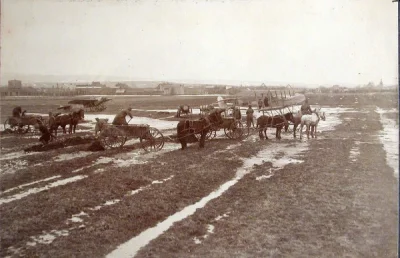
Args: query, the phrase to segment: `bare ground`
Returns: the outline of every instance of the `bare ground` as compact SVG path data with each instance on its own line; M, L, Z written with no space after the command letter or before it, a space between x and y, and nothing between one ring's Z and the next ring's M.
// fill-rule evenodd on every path
M385 161L385 153L376 136L381 128L378 114L374 112L375 106L351 106L367 109L369 113L341 113L341 119L352 118L332 131L322 132L318 138L309 140L310 146L308 151L302 154L303 163L288 165L276 172L271 178L258 181L256 177L267 174L271 166L270 161L254 167L252 171L220 197L209 202L205 207L186 219L173 225L171 229L153 241L138 253L138 257L245 257L286 256L307 257L311 256L397 257L398 183ZM225 150L227 146L238 143L224 138L206 142L206 148L201 150L193 143L187 151L174 150L155 156L148 156L148 162L143 164L132 164L127 167L118 167L111 163L93 165L98 158L120 155L130 155L139 151L133 147L92 153L86 156L64 161L54 162L53 158L61 154L69 154L87 150L87 144L30 155L16 160L24 160L28 165L12 173L0 175L0 189L4 191L14 187L55 176L61 176L51 181L41 182L5 193L1 193L0 200L36 188L43 187L54 181L80 176L85 176L81 180L46 190L0 205L1 247L0 255L23 255L29 257L101 257L114 250L117 246L189 205L195 203L233 177L236 171L242 164L241 158L249 158L270 144L266 141L254 141L249 138L233 149ZM18 151L37 143L36 138L1 136L2 154ZM54 230L64 230L66 234L56 237L51 244L29 244L36 237L51 232L55 235ZM86 212L82 222L70 222L72 215ZM360 154L354 158L349 157L354 148L358 148ZM377 103L383 107L394 107L383 100ZM215 227L212 234L206 231L209 224ZM170 108L182 100L176 100L164 108ZM114 205L104 205L107 201L118 200ZM1 160L3 167L12 160ZM201 245L194 242L195 237L202 240ZM215 219L223 213L227 215L219 220Z

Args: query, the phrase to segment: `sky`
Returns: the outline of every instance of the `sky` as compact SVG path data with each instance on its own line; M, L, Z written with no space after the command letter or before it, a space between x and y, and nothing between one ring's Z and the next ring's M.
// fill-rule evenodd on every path
M89 79L106 80L110 78L119 78L129 80L160 80L243 84L250 83L284 83L319 85L341 84L346 85L360 85L373 81L377 84L382 79L385 84L398 84L398 4L388 0L251 0L213 0L130 1L120 0L1 0L1 63L0 72L2 81L16 75L52 75L72 78L79 75Z

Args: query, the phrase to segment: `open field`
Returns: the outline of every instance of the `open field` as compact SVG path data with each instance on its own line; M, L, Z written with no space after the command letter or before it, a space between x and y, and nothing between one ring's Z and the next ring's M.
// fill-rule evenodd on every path
M134 255L142 257L397 257L398 227L398 172L389 161L390 157L386 144L399 139L387 139L392 130L398 130L397 94L331 95L310 95L310 104L319 104L326 113L326 121L321 121L316 139L293 139L292 133L282 133L283 139L279 141L272 137L273 131L269 129L270 141L260 141L256 132L241 141L229 140L220 133L218 138L206 142L205 149L199 149L197 144L190 144L187 150L181 152L179 143L168 141L162 151L155 153L145 153L134 145L127 145L122 148L97 152L88 151L88 143L48 151L23 153L24 148L38 144L38 135L1 135L0 206L1 256L50 257L127 257ZM215 102L216 97L160 96L114 97L102 114L84 115L86 120L113 114L119 109L130 106L136 110L137 121L148 121L160 127L165 134L172 133L177 121L169 112L142 110L160 110L175 109L180 103L195 106ZM2 124L14 106L20 105L32 113L48 113L71 99L10 98L1 100L1 118ZM93 136L93 123L78 125L78 134L63 136L59 139Z

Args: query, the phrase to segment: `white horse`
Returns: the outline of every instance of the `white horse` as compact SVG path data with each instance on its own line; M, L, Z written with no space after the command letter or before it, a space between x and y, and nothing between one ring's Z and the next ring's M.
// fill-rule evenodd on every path
M309 138L310 128L311 126L311 134L312 138L316 137L317 126L321 118L324 122L325 120L325 112L322 112L321 114L321 108L316 108L311 115L302 115L301 118L300 135L300 139L302 139L302 130L304 125L306 125L307 135L308 140Z

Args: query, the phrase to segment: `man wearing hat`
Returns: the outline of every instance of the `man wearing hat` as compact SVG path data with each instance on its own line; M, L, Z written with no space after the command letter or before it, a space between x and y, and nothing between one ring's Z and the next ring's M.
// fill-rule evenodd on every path
M128 125L128 122L126 120L126 116L128 116L132 119L133 115L132 117L131 110L133 109L129 107L128 109L121 110L115 117L112 123L114 125Z
M307 98L301 107L301 111L302 115L311 114L312 114L312 111L310 105L308 104L308 100Z

